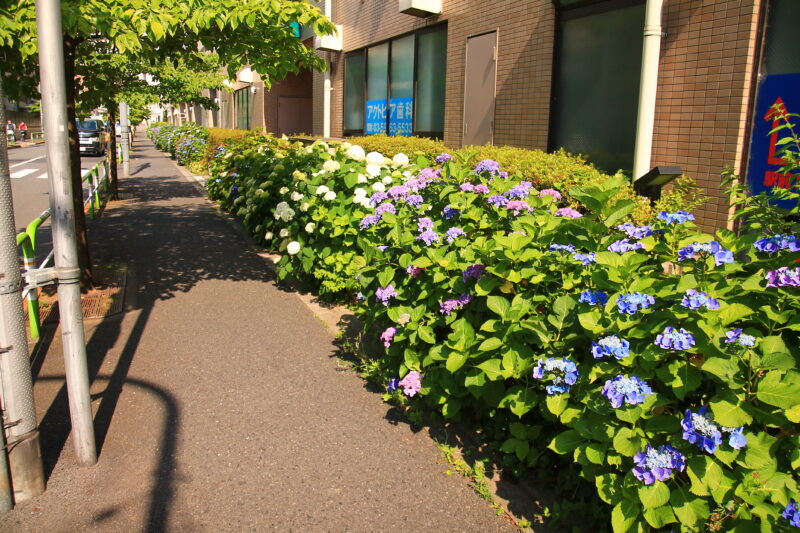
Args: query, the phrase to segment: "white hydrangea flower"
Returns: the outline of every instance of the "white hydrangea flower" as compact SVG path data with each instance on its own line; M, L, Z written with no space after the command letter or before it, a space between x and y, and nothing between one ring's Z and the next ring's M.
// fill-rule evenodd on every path
M274 214L275 218L283 220L284 222L288 222L292 220L295 214L294 210L290 208L287 202L284 201L277 204Z
M409 159L407 155L403 153L397 153L392 159L392 163L396 166L405 166L409 164Z
M291 241L287 246L286 250L289 255L295 255L300 252L301 247L298 241Z
M304 150L306 154L309 154L313 152L313 147L311 146L307 146Z
M317 195L321 195L325 194L331 190L326 186L325 185L321 185L317 188L316 193Z
M377 165L373 164L367 164L366 167L366 171L369 176L376 177L380 175L381 173L381 167Z
M303 199L304 197L304 195L303 194L298 192L299 191L293 191L291 195L291 200L294 201L299 201Z
M348 148L346 152L347 157L354 160L359 161L363 161L366 157L364 149L358 145L353 145Z
M367 191L364 188L360 187L356 189L355 189L354 193L355 197L362 197L367 195Z
M326 151L329 147L328 144L326 142L322 141L315 141L312 146L316 146L323 147Z
M372 185L373 192L383 192L387 189L386 188L384 184L380 182L377 182Z
M320 170L311 174L313 175L311 176L316 177L320 175L325 174L325 172L324 170Z
M314 230L316 226L317 225L313 222L309 222L305 227L305 231L309 233L312 233Z
M388 185L392 183L393 179L392 177L388 176L387 176L382 179L383 184L384 184Z
M383 165L385 158L381 153L373 151L367 154L365 158L367 165L373 164L374 165Z
M403 172L402 175L405 179L411 179L412 175L411 171L407 170Z
M346 141L343 142L339 144L339 146L342 150L349 150L353 145L350 143Z
M284 238L289 236L289 232L288 229L284 228L280 230L279 235L280 237Z
M266 231L264 238L268 241L272 240L274 236L273 232L269 231L267 233Z
M359 172L357 181L359 184L363 184L368 182L368 180L367 176Z
M337 151L336 148L329 147L328 149L328 153L332 155L335 155Z
M304 202L300 207L301 212L305 212L309 209L310 205L308 202Z
M323 164L323 169L328 172L334 172L340 169L340 165L337 161L333 160L326 160Z
M365 196L361 198L360 197L360 202L356 202L366 208L372 208L372 205L369 197Z
M289 189L285 186L280 189L279 188L279 193L283 195L289 192Z
M323 198L327 201L331 201L335 200L337 195L334 191L330 191L326 192Z

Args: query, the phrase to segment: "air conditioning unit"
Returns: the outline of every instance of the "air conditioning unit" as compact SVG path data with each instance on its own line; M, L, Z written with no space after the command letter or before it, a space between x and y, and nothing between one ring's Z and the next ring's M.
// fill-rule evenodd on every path
M319 50L326 51L338 52L343 50L343 25L335 25L337 31L335 35L314 36L314 47Z
M441 5L442 4L441 0L399 0L399 10L402 13L419 17L428 17L434 15L440 14L442 10Z

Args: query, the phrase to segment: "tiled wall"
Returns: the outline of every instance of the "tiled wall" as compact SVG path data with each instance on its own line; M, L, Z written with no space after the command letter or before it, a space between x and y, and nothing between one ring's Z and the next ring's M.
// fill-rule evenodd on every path
M278 134L278 112L279 98L283 96L294 97L312 97L311 73L307 70L302 70L297 74L290 73L282 80L277 82L273 82L271 89L264 94L263 109L263 119L265 126L265 130L274 134ZM306 131L302 133L310 133L310 131Z

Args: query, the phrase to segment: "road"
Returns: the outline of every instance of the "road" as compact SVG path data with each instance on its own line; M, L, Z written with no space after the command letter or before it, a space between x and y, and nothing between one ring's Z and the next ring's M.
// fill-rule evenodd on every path
M47 170L45 144L9 150L9 167L11 179L14 212L17 231L23 231L27 224L49 207L49 191L50 183ZM37 235L37 255L40 261L51 248L51 241L49 221L47 221ZM104 158L99 156L82 156L81 168L85 173ZM88 191L84 190L84 199Z

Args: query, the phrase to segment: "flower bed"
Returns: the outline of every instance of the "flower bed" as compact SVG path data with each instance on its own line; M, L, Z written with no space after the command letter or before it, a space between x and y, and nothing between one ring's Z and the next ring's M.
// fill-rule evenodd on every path
M800 352L800 269L791 265L800 255L800 239L786 233L738 236L723 229L712 235L699 233L689 212L662 212L642 226L630 218L640 201L620 195L628 184L619 176L562 191L537 187L518 172L508 175L497 162L443 154L431 160L399 154L390 159L346 143L334 148L320 142L308 147L274 139L246 139L217 149L208 186L209 195L238 216L257 241L284 254L278 264L279 277L295 276L331 298L349 303L385 347L386 354L374 363L373 377L387 386L387 398L414 411L423 408L480 429L505 455L509 468L534 474L580 506L596 505L584 498L589 488L606 507L591 513L620 532L655 529L770 531L798 525L796 469L800 466ZM573 508L566 504L561 509L567 521Z

